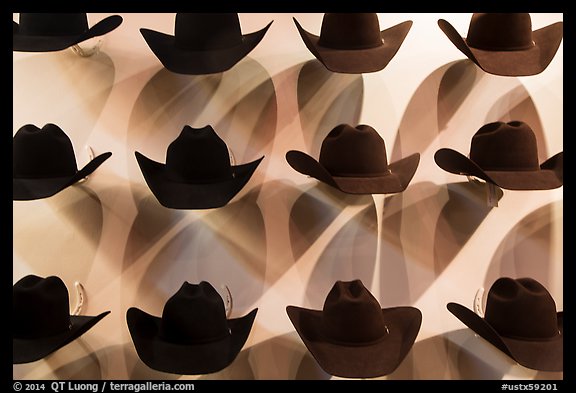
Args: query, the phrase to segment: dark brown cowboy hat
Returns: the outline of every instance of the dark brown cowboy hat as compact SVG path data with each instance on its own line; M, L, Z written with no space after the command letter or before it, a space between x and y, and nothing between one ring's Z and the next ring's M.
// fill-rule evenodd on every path
M371 378L390 374L398 367L412 347L420 328L422 315L419 309L412 307L395 307L382 309L378 301L359 280L337 281L327 295L322 311L287 305L286 311L299 336L323 370L332 375L348 378Z
M305 30L295 18L293 18L297 28L306 46L317 59L328 69L334 72L355 74L375 72L384 69L396 54L412 26L412 21L406 21L381 31L377 13L326 13L323 17L320 36L313 34Z
M227 319L223 300L213 286L205 280L196 285L184 282L181 288L166 303L161 317L154 316L134 307L129 308L126 315L129 330L139 357L149 367L156 370L175 374L188 375L208 374L222 370L233 362L244 345L249 335L258 309L254 309L246 315L239 318Z
M109 152L98 155L82 168L78 170L72 143L67 135L61 128L54 124L49 123L40 128L31 124L24 125L16 133L13 138L13 200L31 200L49 197L76 183L93 172L106 160L113 154Z
M13 312L12 316L13 346L13 364L19 364L37 361L45 357L68 344L85 333L103 318L111 312L107 311L95 316L70 315L69 310L70 305L67 288L61 279L55 275L44 278L33 275L27 275L13 285Z
M238 13L177 13L175 17L174 36L144 28L139 29L142 35L151 49L166 69L176 73L198 75L224 72L231 68L256 47L263 38L272 23L271 22L261 30L247 34L242 34Z
M558 188L563 185L563 152L557 153L539 165L536 138L532 130L526 123L519 121L512 121L507 123L501 122L488 123L480 128L472 138L469 157L449 148L439 149L434 156L435 161L439 167L451 173L476 177L505 189L518 190L542 190Z
M160 203L165 207L177 209L206 209L224 206L245 186L264 157L245 164L232 166L228 149L224 141L219 137L211 126L196 129L186 125L178 137L168 146L165 165L150 159L136 151L135 155L146 182Z
M342 124L335 127L326 137L322 143L319 161L303 152L292 150L286 153L286 160L296 171L315 178L344 192L352 194L381 194L396 193L405 190L414 175L419 163L420 154L416 153L392 163L388 163L385 142L375 129L367 125L360 125L356 127L346 124Z
M20 13L19 18L19 23L13 21L13 51L32 52L46 52L62 50L94 37L105 35L118 27L122 23L123 19L120 15L113 15L105 18L97 23L93 26L89 27L87 13Z
M488 293L484 317L479 316L471 310L457 303L448 303L447 307L449 311L475 332L520 364L528 368L545 371L563 371L563 311L557 312L554 300L548 291L542 284L531 278L524 278L514 279L507 277L502 277L495 281Z
M534 31L533 32L530 13L474 13L471 18L467 37L463 38L450 23L442 19L438 20L439 27L459 50L482 69L486 72L497 75L506 76L526 76L538 74L545 70L552 60L558 49L563 37L563 22L557 22Z

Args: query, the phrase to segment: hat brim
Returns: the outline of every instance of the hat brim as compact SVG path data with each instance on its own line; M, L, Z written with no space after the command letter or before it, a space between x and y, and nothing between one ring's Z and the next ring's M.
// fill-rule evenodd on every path
M227 320L230 333L225 339L203 343L193 344L180 344L166 341L159 335L161 319L132 306L126 313L127 322L133 342L139 357L147 366L153 369L164 372L183 375L194 375L214 373L223 369L233 362L244 345L250 333L258 308L254 309L243 317Z
M73 175L65 177L45 178L13 178L13 200L32 200L46 198L56 194L69 186L86 177L96 170L99 166L111 156L112 152L106 152L96 157Z
M70 316L71 321L71 325L70 329L60 334L52 336L32 339L13 338L13 364L20 364L33 362L41 359L45 357L68 344L85 333L103 318L111 312L107 311L95 316L78 316L74 315Z
M303 152L292 150L286 153L286 160L292 168L301 173L317 179L338 189L343 192L353 194L385 194L401 192L406 189L414 175L418 166L420 158L420 154L416 153L401 159L388 165L389 173L381 176L363 177L353 177L333 176L314 158Z
M448 172L461 175L472 176L482 179L487 182L492 183L504 189L517 190L544 190L557 188L563 186L563 152L558 153L548 159L540 165L540 169L536 171L487 171L480 168L477 164L467 157L453 149L443 148L435 152L434 159L438 166Z
M408 33L413 23L412 21L405 21L387 29L381 31L382 45L373 48L359 49L337 49L324 47L319 44L320 37L305 30L295 18L293 18L295 24L306 46L315 57L328 69L334 72L343 73L367 73L379 71L386 67L391 60L396 54Z
M176 209L204 209L217 208L225 205L245 186L264 157L258 159L249 163L236 166L232 166L233 177L229 180L210 183L183 183L172 180L167 174L166 165L150 159L138 152L134 152L145 180L153 194L164 207Z
M100 21L86 31L79 35L65 36L46 36L28 35L19 33L19 24L13 21L13 51L32 52L44 52L59 51L94 37L105 35L118 27L122 23L123 19L120 15L112 15Z
M455 46L466 56L486 72L497 75L506 76L528 76L538 74L545 70L552 60L560 45L563 35L563 22L557 22L532 32L532 37L534 42L534 46L526 50L503 51L485 50L480 49L469 46L465 38L461 36L453 26L445 20L441 19L438 22L439 27Z
M368 345L347 345L332 342L322 333L323 327L322 311L293 306L287 306L286 311L298 334L310 352L324 371L331 375L347 378L372 378L390 374L400 365L412 347L420 329L422 317L420 310L413 307L397 307L382 309L382 314L388 328L389 332L383 339Z
M501 336L482 318L471 310L457 303L448 303L447 309L468 327L521 365L536 370L558 372L563 370L563 312L558 312L557 315L559 335L552 339L548 339L539 341L534 339L526 340L515 339Z
M160 61L167 70L181 74L202 75L207 74L220 73L228 70L251 52L260 42L273 22L271 22L262 29L255 32L243 35L241 44L227 48L222 49L204 50L191 50L178 47L176 44L175 36L144 28L140 29L141 34L154 54Z

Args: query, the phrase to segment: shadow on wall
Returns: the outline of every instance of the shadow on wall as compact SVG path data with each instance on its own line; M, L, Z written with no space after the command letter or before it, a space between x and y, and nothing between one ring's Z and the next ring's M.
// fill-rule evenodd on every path
M233 314L243 314L251 310L251 306L258 301L262 293L266 271L266 261L267 243L263 217L256 200L259 190L254 190L237 201L215 210L206 212L201 218L194 219L191 215L173 225L155 245L156 250L150 257L139 261L143 270L143 274L137 285L134 296L136 304L127 304L128 298L124 303L127 308L133 305L153 314L159 315L167 299L179 289L183 282L198 283L203 280L208 281L224 295L226 285L231 292L234 304ZM166 209L154 200L145 199L139 207L145 206L144 210L149 214L151 209ZM142 222L137 215L130 233L141 233L139 226Z
M14 258L20 258L34 274L44 277L52 275L57 275L65 282L71 291L73 281L85 283L92 268L102 233L103 223L103 207L97 194L88 187L83 185L73 185L48 198L30 201L13 201L13 208L13 246Z
M105 52L99 52L89 57L81 57L68 50L55 52L38 54L14 61L13 70L13 121L14 133L24 124L35 124L40 128L47 123L57 124L68 134L73 143L76 153L85 145L106 103L114 84L115 68L112 60Z
M223 73L197 76L176 74L162 68L148 81L139 94L131 111L127 134L126 153L128 157L128 174L131 179L145 182L133 153L137 151L156 161L164 163L167 147L180 133L186 124L198 129L210 124L219 136L224 140L233 153L237 164L251 161L263 155L269 157L276 130L277 112L276 95L272 81L266 70L257 61L247 57L231 69ZM268 166L266 157L252 178L258 179Z
M562 273L563 265L562 246L558 246L558 242L562 242L563 236L562 230L563 214L563 201L557 201L541 207L531 213L518 222L501 241L488 266L484 282L485 295L496 280L501 277L510 277L515 278L530 277L538 281L548 289L558 303L562 302ZM554 250L561 250L555 254Z
M362 108L364 91L362 75L335 73L326 69L318 60L314 59L304 63L298 75L297 88L298 107L301 127L307 153L318 158L322 142L326 136L335 126L344 123L356 126L359 120Z

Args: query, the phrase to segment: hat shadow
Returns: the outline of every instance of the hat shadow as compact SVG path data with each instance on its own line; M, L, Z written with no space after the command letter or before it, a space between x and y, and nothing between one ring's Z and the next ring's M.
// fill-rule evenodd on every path
M190 214L175 222L179 217L163 217L165 224L163 236L158 236L147 252L130 266L130 270L124 274L131 285L135 286L132 299L125 299L123 303L129 306L136 306L152 314L159 315L167 299L174 294L184 281L195 283L202 281L208 281L224 296L227 287L231 293L233 301L233 316L244 315L251 310L262 294L266 272L266 259L267 251L264 218L256 201L259 190L254 190L238 200L219 209L196 215ZM136 226L147 222L155 213L147 212L144 221L136 219L130 232L142 233L142 229ZM145 210L151 209L153 201L142 200L147 206ZM130 234L131 239L139 238ZM160 209L161 205L157 204L155 208Z
M96 351L81 337L73 341L44 358L34 362L22 364L13 365L13 378L16 380L32 379L39 380L101 380L105 378L102 362L103 355Z
M133 153L137 151L158 162L165 163L166 152L170 143L177 138L185 125L198 129L210 124L219 136L224 140L234 157L236 166L271 154L274 136L276 132L277 108L275 89L269 74L258 62L250 58L245 58L233 68L223 73L206 75L185 75L173 73L162 67L154 74L141 90L132 109L128 125L126 151L128 158L128 176L134 181L143 183L142 174ZM268 164L265 158L252 178L257 180Z
M316 58L304 63L298 72L297 90L298 112L306 153L314 157L318 157L322 142L328 133L336 126L340 124L349 124L353 126L357 125L361 114L363 102L364 90L362 75L335 73L328 70Z
M404 193L394 195L385 199L380 240L381 244L380 267L380 287L381 305L385 306L410 305L419 299L451 263L492 210L485 202L485 191L482 184L467 182L438 185L427 182L419 182L411 185ZM420 222L417 226L405 223ZM498 197L502 197L501 190Z
M36 275L47 277L53 275L58 275L65 283L71 283L75 281L84 282L88 279L99 246L103 228L103 209L101 201L98 195L88 187L78 184L67 188L48 198L30 201L13 201L13 232L18 235L13 238L14 267L16 259L21 259L23 264Z
M28 56L14 60L13 69L13 107L26 109L13 111L13 129L16 130L26 124L34 124L40 127L50 122L59 125L69 136L77 153L87 142L106 104L114 84L115 74L115 67L111 58L105 52L99 52L90 57L81 58L70 50Z
M528 277L535 279L547 288L558 305L558 311L562 310L563 299L562 292L563 288L562 279L564 266L562 253L555 252L557 242L562 241L563 223L564 216L563 211L563 201L559 200L542 206L532 212L520 220L501 240L493 255L486 272L484 280L485 295L495 281L501 277L521 278Z

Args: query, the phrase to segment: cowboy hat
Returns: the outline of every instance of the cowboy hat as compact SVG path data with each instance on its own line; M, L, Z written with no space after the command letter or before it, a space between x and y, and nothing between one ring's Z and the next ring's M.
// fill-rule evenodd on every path
M505 122L494 122L486 124L480 128L472 138L469 157L449 148L441 148L434 154L434 159L438 166L446 171L451 173L476 177L505 189L518 190L541 190L557 188L563 186L563 152L557 153L539 165L538 160L537 142L533 131L526 123L519 121Z
M203 281L198 284L183 283L182 287L165 303L161 317L154 316L134 307L129 308L126 315L129 330L139 357L149 367L156 370L175 374L188 375L208 374L222 370L233 362L244 345L249 335L258 309L254 309L243 317L226 320L226 312L222 298L210 283Z
M340 124L330 131L322 143L319 160L315 159L304 152L293 150L287 152L286 160L296 171L315 178L346 193L355 194L379 194L396 193L405 190L414 175L420 160L420 154L416 153L392 163L388 163L385 144L384 140L373 127L366 125L360 125L356 127L346 124Z
M299 336L323 370L332 375L348 378L371 378L390 374L398 367L412 347L420 328L422 315L419 309L412 307L403 307L381 308L377 300L365 287L360 279L351 281L337 281L327 295L322 311L287 305L286 311Z
M384 69L396 54L412 26L412 21L406 21L381 31L377 13L326 13L323 17L320 36L313 34L305 30L297 20L293 18L295 24L306 46L317 59L328 69L334 72L355 74L375 72Z
M146 182L160 203L165 207L177 209L205 209L221 207L228 203L246 184L264 157L243 165L231 166L229 152L225 143L209 125L198 129L186 125L176 139L169 145L166 155L166 164L153 161L136 150L135 155Z
M69 315L69 296L66 286L59 277L51 276L44 278L33 275L27 275L13 285L13 312L12 316L13 344L13 364L19 364L37 361L45 357L68 344L85 333L111 311L106 311L96 316Z
M488 73L504 76L528 76L538 74L545 70L552 60L558 49L563 36L563 22L557 22L533 31L530 13L474 13L471 18L467 37L462 37L450 23L442 19L438 20L439 27L455 46L460 51L483 70Z
M17 131L13 138L13 200L31 200L49 197L72 185L92 173L106 160L111 156L111 152L104 153L94 158L80 170L78 170L72 144L68 136L61 128L54 124L48 123L41 128L31 124L24 125Z
M224 72L231 68L256 47L263 38L272 22L260 30L247 34L242 34L238 13L176 13L174 35L171 35L141 27L140 32L150 48L166 69L176 73L198 75Z
M563 311L557 312L554 300L545 287L535 279L529 278L514 279L507 277L502 277L494 282L488 293L485 310L485 316L481 317L468 308L456 303L447 303L447 309L467 326L486 340L520 364L528 368L545 371L563 371Z
M86 13L20 13L19 18L19 23L13 21L13 51L32 52L46 52L62 50L94 37L105 35L118 27L122 23L123 19L120 15L113 15L105 18L97 23L93 26L89 27Z

